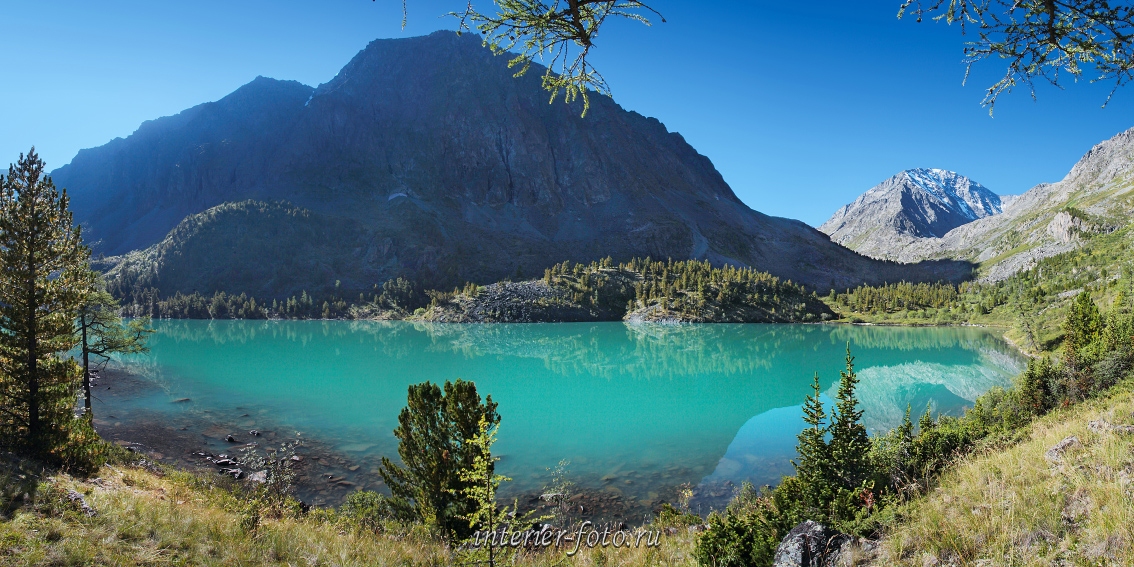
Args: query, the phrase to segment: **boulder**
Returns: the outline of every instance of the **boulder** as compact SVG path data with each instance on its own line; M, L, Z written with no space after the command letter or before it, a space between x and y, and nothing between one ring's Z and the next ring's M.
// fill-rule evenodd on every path
M243 469L237 468L225 468L220 470L221 474L223 474L231 476L235 479L240 479L244 477Z
M1088 422L1088 429L1099 434L1111 433L1126 434L1134 434L1134 426L1128 425L1116 425L1111 423L1104 419L1092 421Z
M1055 462L1060 460L1066 451L1081 446L1080 442L1076 436L1069 436L1045 452L1044 456L1048 461Z
M834 564L846 542L850 540L850 536L830 529L812 520L808 520L794 527L781 542L776 551L773 561L773 567L821 567Z

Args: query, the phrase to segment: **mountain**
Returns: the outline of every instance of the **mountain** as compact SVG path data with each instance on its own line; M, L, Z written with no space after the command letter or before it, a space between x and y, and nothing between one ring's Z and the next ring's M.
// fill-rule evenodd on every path
M520 78L476 38L439 31L426 37L373 41L330 81L316 88L260 77L218 101L145 123L132 135L83 152L53 174L57 185L69 188L76 220L81 222L94 251L124 262L115 273L166 294L176 291L242 291L274 296L294 295L316 283L362 291L391 276L409 276L437 286L538 275L552 263L614 257L694 258L754 267L822 289L893 279L958 279L971 273L967 264L946 262L914 268L873 261L844 248L799 221L767 216L744 206L708 159L655 119L622 109L609 98L593 94L588 116L580 117L581 105L549 104L536 69ZM252 277L252 262L271 265L269 278ZM288 228L300 218L304 230Z
M957 173L939 169L918 168L904 171L878 184L838 211L818 229L834 241L871 257L885 258L893 251L909 244L917 239L940 237L958 226L1002 212L1005 200L983 186Z
M1134 211L1134 175L1134 127L1096 145L1081 158L1061 181L1038 185L1005 203L1002 198L1002 213L988 216L961 225L938 236L915 238L876 249L878 257L905 262L916 262L928 259L950 259L968 261L979 265L980 278L985 281L998 281L1036 265L1036 261L1084 246L1093 238L1126 227ZM1129 246L1127 242L1118 245L1122 251Z

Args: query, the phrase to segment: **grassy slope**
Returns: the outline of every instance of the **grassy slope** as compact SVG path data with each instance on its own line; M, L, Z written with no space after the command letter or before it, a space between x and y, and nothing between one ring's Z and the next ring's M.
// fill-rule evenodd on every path
M1004 283L1019 289L1041 285L1047 293L1038 304L1033 304L1009 290L1008 301L985 314L976 313L977 297L964 298L967 310L943 309L931 316L924 312L899 311L890 313L863 313L851 311L821 295L825 303L844 317L843 321L898 325L944 325L971 324L1002 328L1006 339L1025 352L1038 355L1059 345L1068 308L1076 293L1086 287L1091 289L1093 298L1103 311L1112 307L1120 289L1126 286L1128 306L1133 298L1129 290L1134 282L1118 279L1123 270L1134 267L1134 227L1127 226L1110 233L1084 237L1080 247L1060 256L1062 268L1043 267L1036 279L1021 284L1022 274L1017 274ZM1026 318L1034 328L1038 349L1032 347L1021 327Z
M873 565L1134 565L1134 435L1091 432L1086 423L1102 418L1113 424L1134 424L1134 384L1127 382L1116 387L1110 396L1047 415L1031 425L1029 440L1004 450L989 450L960 459L930 494L904 505L883 541ZM37 496L68 489L78 491L99 514L88 519L70 505L25 506L0 524L0 565L181 565L446 565L454 562L447 547L421 531L376 533L358 530L325 510L301 519L266 519L256 534L240 529L241 502L211 478L180 472L159 475L128 466L105 467L96 479L83 481L60 474L51 476ZM693 565L694 534L681 530L656 549L586 550L569 559L561 550L516 556L516 565ZM1043 455L1048 449L1072 434L1084 445L1065 454L1062 462L1052 466Z
M1134 424L1134 386L1128 382L1118 385L1109 396L1049 414L1031 425L1029 440L1003 451L991 450L964 458L945 475L936 491L905 506L900 513L903 517L883 540L877 565L981 564L994 565L1134 565L1134 435L1089 431L1088 421L1104 419L1113 424ZM1043 454L1068 436L1077 436L1083 447L1068 451L1060 463L1052 465Z
M448 565L454 561L447 546L416 529L382 533L360 530L327 511L318 511L302 519L265 519L256 533L245 532L240 525L242 503L227 490L213 485L213 478L177 472L160 476L135 467L103 467L98 478L82 481L60 474L50 476L40 488L37 501L49 500L48 505L25 506L0 523L0 565L248 565ZM691 565L694 536L683 529L673 536L663 536L659 548L583 549L577 556L567 559L563 550L519 555L513 564L537 566L568 564L577 565ZM70 489L80 493L99 514L92 519L80 514L74 506L43 495Z

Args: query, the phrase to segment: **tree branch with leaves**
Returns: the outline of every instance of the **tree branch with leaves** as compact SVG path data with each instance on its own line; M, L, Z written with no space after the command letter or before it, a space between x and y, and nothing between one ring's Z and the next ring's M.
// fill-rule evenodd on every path
M984 101L991 113L997 97L1022 84L1028 86L1031 96L1035 99L1035 80L1043 80L1062 89L1067 74L1076 82L1090 68L1095 72L1090 82L1114 81L1114 86L1102 106L1106 106L1116 90L1134 78L1134 6L1125 3L1089 0L903 0L898 16L913 15L919 23L926 17L949 24L958 23L964 35L974 30L979 39L965 44L966 81L974 63L991 58L1007 60L1005 76L986 89Z
M463 12L453 12L449 14L460 19L459 33L474 30L482 35L484 43L496 54L514 50L518 53L508 62L509 68L518 68L515 77L526 75L538 58L546 67L542 80L543 88L551 93L550 102L554 102L561 92L565 102L570 103L578 98L582 99L584 117L589 107L588 89L610 97L611 92L606 80L588 59L602 25L610 19L627 19L651 25L651 17L666 22L659 12L644 2L628 0L495 0L496 13L479 12L470 1Z
M91 374L101 371L110 360L112 354L135 354L148 352L147 338L153 331L148 317L137 319L124 323L119 315L119 304L105 288L105 283L96 274L92 274L92 285L79 309L75 332L81 348L83 372L84 410L87 415L91 415ZM93 367L90 360L92 356L96 358Z

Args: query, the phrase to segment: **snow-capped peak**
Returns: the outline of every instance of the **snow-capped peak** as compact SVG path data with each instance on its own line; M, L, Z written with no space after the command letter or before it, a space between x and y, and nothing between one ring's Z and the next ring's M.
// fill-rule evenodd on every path
M1001 202L998 196L978 183L954 172L940 169L916 168L903 171L906 178L947 207L967 218L974 220L1002 212Z

